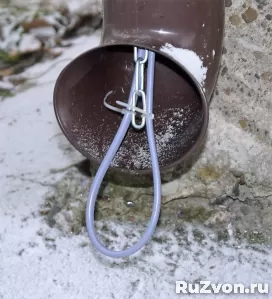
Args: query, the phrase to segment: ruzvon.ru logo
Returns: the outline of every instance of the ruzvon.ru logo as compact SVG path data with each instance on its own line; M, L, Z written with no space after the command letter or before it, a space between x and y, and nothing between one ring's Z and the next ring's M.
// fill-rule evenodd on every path
M253 294L257 293L262 294L269 294L269 288L268 284L256 283L252 284L248 287L240 283L236 284L214 284L209 281L201 281L198 283L188 283L184 281L176 281L176 293L179 294L217 294L221 293L228 294Z

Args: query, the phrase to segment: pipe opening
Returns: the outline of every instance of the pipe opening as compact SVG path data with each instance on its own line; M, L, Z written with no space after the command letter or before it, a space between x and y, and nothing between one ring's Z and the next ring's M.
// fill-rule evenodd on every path
M82 154L96 164L100 164L117 131L123 116L108 110L102 103L107 93L112 92L107 101L113 106L117 100L127 102L134 71L133 46L115 45L113 46L105 46L90 50L74 60L64 69L57 82L54 95L54 103L57 116L62 129L69 140ZM156 56L154 94L154 127L159 161L161 169L173 164L179 164L186 154L193 150L199 143L206 131L208 114L206 104L198 88L190 76L176 63L162 54L158 52ZM127 171L151 171L151 162L146 134L143 130L137 131L131 127L128 132L122 145L112 163L112 167Z

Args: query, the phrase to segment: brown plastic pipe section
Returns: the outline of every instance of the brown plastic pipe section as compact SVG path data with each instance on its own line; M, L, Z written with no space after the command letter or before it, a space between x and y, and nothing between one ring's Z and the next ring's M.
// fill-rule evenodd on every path
M203 60L204 66L208 67L207 78L205 82L206 97L210 100L216 81L221 57L225 15L225 4L224 0L126 0L104 0L104 25L101 44L128 44L139 45L159 51L167 43L172 45L176 48L188 49L198 54Z
M157 146L163 181L168 181L191 165L201 150L205 141L208 123L208 104L216 84L222 52L225 8L224 0L104 0L104 19L101 45L84 53L72 61L61 73L56 84L54 94L54 107L59 124L69 141L94 165L100 164L119 126L122 116L111 111L104 107L103 100L107 93L113 92L108 101L114 105L116 100L127 101L134 71L133 50L134 46L156 51L156 61L154 95L154 123ZM118 182L131 181L131 174L134 181L147 182L152 180L152 174L147 140L145 131L138 132L131 128L128 133L112 164L110 172Z

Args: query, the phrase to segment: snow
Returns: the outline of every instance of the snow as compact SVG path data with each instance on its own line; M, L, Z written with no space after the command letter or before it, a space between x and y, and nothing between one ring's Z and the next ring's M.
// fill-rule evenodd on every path
M76 14L81 14L81 15L87 12L98 13L101 11L102 1L103 0L80 0L82 1L74 0L70 0L67 2L68 1L64 1L68 7L69 11Z
M29 52L34 52L40 49L41 47L41 42L32 35L30 34L24 34L20 42L18 50L22 53Z
M44 196L64 174L54 174L49 171L53 168L62 168L82 159L81 155L74 151L62 135L56 121L52 104L52 96L55 80L68 61L86 50L99 44L100 31L89 37L83 37L73 41L74 45L68 49L57 60L35 65L24 74L30 77L36 77L36 86L0 103L0 299L48 299L84 299L129 298L140 299L159 298L164 299L182 297L175 294L175 280L193 281L202 279L223 283L229 282L238 283L272 282L272 256L269 249L255 250L242 246L224 245L215 243L207 231L207 241L200 243L192 238L192 227L188 227L188 234L166 229L156 231L156 238L162 238L163 242L152 240L141 252L126 260L112 260L101 255L92 248L86 234L65 236L55 229L50 228L39 213L39 208L44 202ZM139 228L108 222L109 227L117 233L117 237L111 237L115 248L127 242L125 231L129 230L133 235L133 242L139 237ZM207 295L207 298L228 298L228 295L217 296ZM235 298L252 298L246 295L236 296ZM201 295L193 295L189 298L201 298ZM255 295L254 298L264 298L264 295ZM43 77L37 76L49 69Z
M42 37L50 37L54 36L56 32L55 31L52 27L45 27L41 28L34 28L30 30L31 31L29 32L35 36Z
M190 50L187 49L177 48L172 45L168 43L167 43L159 49L161 50L161 51L169 55L179 63L185 67L194 77L197 81L202 87L204 86L207 72L208 68L203 66L203 62L199 56L194 52Z
M9 90L13 89L13 85L9 82L5 81L0 81L0 89L4 89Z

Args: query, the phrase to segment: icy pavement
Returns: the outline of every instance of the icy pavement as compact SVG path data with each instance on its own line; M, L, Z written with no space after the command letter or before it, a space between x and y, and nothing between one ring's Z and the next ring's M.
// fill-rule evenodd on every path
M46 75L38 79L36 86L0 103L0 299L7 299L59 299L132 298L136 299L161 298L177 298L184 295L175 295L175 280L182 280L193 282L207 279L215 283L269 283L272 277L272 258L270 250L266 248L257 250L231 244L215 243L209 233L204 238L194 235L192 228L168 230L158 230L153 241L143 250L134 257L124 260L112 260L99 255L91 246L86 234L63 236L58 230L50 228L39 213L40 208L44 201L44 197L56 181L61 179L66 173L52 174L49 170L65 167L81 160L81 156L75 152L61 134L56 122L52 104L52 96L55 79L68 61L89 48L98 45L100 36L99 32L89 37L83 37L75 41L75 45L57 59L61 61L56 65L52 61L37 65L27 71L28 76L36 77L51 66L55 65ZM104 231L112 240L115 248L124 245L128 236L125 231L130 230L131 242L139 236L138 229L113 223L107 223L108 230ZM232 295L206 295L207 298L228 298ZM252 298L252 295L235 295L235 298ZM268 298L272 295L257 295L253 298ZM191 295L190 298L202 298L203 295Z

